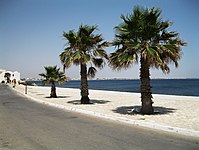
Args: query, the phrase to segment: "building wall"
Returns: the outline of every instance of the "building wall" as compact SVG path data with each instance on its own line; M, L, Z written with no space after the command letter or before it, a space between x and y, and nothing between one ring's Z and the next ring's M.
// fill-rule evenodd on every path
M5 81L4 74L5 76L5 70L0 69L0 83L3 81Z
M13 78L16 79L17 83L20 79L20 73L16 71L14 73L13 71L13 76L14 74Z

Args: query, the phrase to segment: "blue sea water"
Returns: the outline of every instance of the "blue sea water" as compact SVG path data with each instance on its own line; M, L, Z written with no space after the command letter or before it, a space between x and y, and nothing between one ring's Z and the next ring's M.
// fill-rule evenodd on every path
M199 79L153 79L151 80L152 92L154 94L159 94L174 95L193 96L199 96ZM89 89L102 90L114 91L129 92L140 93L140 80L90 80L89 82L88 80ZM73 80L75 81L68 81L61 85L57 85L58 87L73 88L79 88L80 86L80 81L79 81ZM31 81L33 82L40 86L41 85L42 85L41 81Z

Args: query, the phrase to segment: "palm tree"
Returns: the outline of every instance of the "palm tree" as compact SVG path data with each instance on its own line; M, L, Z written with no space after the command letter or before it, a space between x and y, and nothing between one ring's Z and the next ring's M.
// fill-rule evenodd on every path
M11 81L10 76L11 78L11 74L7 72L6 72L4 76L5 79L6 77L6 83L10 83Z
M104 48L108 46L108 43L103 40L102 35L97 34L96 36L93 32L97 30L97 26L95 26L81 25L76 33L74 30L70 30L69 32L65 32L64 31L63 36L67 41L67 46L64 51L60 55L60 59L64 67L64 69L69 68L72 64L79 65L80 65L81 87L80 85L81 95L81 103L84 104L89 104L90 102L88 89L88 85L87 76L91 78L95 77L95 75L97 71L95 67L102 69L105 63L105 59L108 59L108 56ZM87 73L87 65L90 64L90 66Z
M67 79L63 72L60 71L60 68L57 68L57 66L48 66L43 68L45 68L45 73L40 73L39 75L45 78L42 81L43 85L45 85L47 83L51 84L51 91L50 98L57 98L56 89L55 83L57 80L58 84L62 83L67 80Z
M136 6L133 10L132 14L126 15L128 16L121 15L121 18L124 22L115 27L116 32L115 39L112 44L117 48L115 52L111 53L109 63L113 68L119 70L123 68L127 69L134 64L140 62L140 76L141 84L140 88L141 92L141 98L142 106L140 112L143 114L153 114L154 112L152 97L151 87L150 82L150 68L153 67L161 70L165 73L169 73L170 70L168 64L173 62L177 68L178 64L178 61L181 57L181 47L187 44L180 40L178 33L172 31L168 31L168 28L173 24L168 21L163 21L161 17L161 10L155 8L149 9Z

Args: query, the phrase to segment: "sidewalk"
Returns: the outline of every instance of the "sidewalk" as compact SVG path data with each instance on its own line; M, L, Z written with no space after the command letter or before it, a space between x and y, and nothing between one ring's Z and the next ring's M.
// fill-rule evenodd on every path
M172 132L174 132L185 135L199 137L199 97L181 96L177 96L163 95L153 94L154 107L157 114L153 115L142 115L133 113L132 109L139 109L141 104L140 99L140 94L138 93L119 92L109 91L93 90L89 90L90 95L89 96L93 104L86 105L82 105L79 103L80 95L80 89L64 88L57 88L57 92L58 98L48 98L50 94L50 87L28 86L28 93L24 94L25 92L25 86L19 85L12 89L22 94L38 102L64 109L94 116L109 119L123 122L135 125L147 127Z

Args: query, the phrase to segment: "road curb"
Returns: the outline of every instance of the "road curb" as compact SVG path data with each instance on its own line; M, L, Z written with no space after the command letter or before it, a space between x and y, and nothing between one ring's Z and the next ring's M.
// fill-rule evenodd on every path
M18 93L22 94L22 95L27 97L39 103L55 107L57 108L66 110L75 112L82 113L88 115L90 115L96 117L107 119L115 121L117 121L130 124L133 125L155 129L169 132L176 133L183 135L197 137L199 137L199 131L191 130L192 129L181 128L169 126L165 126L153 123L145 122L140 121L126 118L124 117L120 117L106 114L95 112L82 109L66 106L58 104L57 104L50 102L45 102L47 101L40 100L29 95L23 93L19 91L15 90Z

